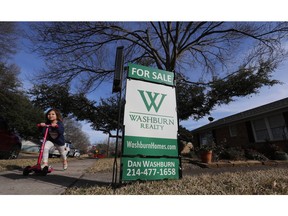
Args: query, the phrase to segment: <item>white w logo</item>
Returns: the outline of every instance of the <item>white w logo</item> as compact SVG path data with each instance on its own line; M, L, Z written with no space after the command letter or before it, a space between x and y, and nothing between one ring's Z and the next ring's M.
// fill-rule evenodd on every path
M154 92L153 91L154 95L155 96L152 96L152 92L146 91L145 91L148 96L148 97L150 100L150 105L148 102L145 95L143 90L138 90L138 92L139 92L142 99L146 107L146 108L148 111L149 112L151 110L152 106L157 113L160 107L163 102L164 98L168 95L164 94L161 94L161 97L159 102L157 106L156 104L156 100L158 96L159 94L160 96L160 93Z

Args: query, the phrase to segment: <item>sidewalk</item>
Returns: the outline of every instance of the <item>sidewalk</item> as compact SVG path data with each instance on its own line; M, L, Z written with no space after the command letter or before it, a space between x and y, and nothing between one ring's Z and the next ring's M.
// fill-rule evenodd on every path
M66 188L73 185L77 182L79 178L82 178L85 173L85 170L94 164L97 161L94 159L85 159L81 160L76 160L69 162L68 170L62 171L62 164L60 163L53 164L54 171L46 175L48 176L41 176L33 174L29 174L28 176L23 176L23 170L16 170L0 172L0 195L59 195L65 192ZM99 181L103 181L110 182L108 176L104 176L98 175L93 175L94 178L97 177L97 179L91 179L89 180L95 182Z

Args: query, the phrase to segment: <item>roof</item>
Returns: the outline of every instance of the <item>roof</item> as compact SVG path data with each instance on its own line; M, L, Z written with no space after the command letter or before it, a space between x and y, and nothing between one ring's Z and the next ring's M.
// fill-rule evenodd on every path
M243 120L254 117L260 115L275 111L280 110L284 108L288 108L288 97L286 98L272 102L268 104L244 111L215 121L203 126L198 128L194 130L192 130L192 132L196 132L207 129L212 128L231 123Z

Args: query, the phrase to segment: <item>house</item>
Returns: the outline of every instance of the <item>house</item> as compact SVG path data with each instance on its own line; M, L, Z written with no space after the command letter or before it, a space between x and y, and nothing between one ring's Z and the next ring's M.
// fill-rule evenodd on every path
M264 150L267 146L272 144L281 150L288 152L288 97L280 100L261 106L235 114L218 120L198 128L192 131L193 137L193 145L198 146L214 143L217 145L221 145L245 148L248 147L258 150Z

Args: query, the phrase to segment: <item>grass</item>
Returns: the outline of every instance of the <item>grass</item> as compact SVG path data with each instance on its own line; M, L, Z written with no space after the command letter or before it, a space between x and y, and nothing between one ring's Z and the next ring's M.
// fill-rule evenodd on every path
M266 170L230 173L229 172L218 174L202 174L195 176L184 175L181 180L167 180L140 182L136 181L125 185L115 190L110 186L90 186L77 188L77 187L68 188L65 193L67 195L141 195L288 195L288 169L279 167ZM111 171L113 160L105 159L101 159L93 166L86 170L88 173L95 173L105 171ZM187 163L183 163L183 169L189 169L192 165Z
M91 186L71 187L66 190L65 195L288 195L288 169L281 167L271 167L271 169L266 170L238 172L227 172L219 174L201 174L194 176L184 175L182 179L178 180L165 180L141 182L136 181L128 184L123 184L120 188L115 189L110 186L103 186L97 185ZM35 159L18 159L16 160L0 160L0 171L23 168L28 165L36 163ZM94 165L85 170L87 173L112 172L114 159L108 159L100 159L96 161ZM187 169L191 169L192 164L187 163L183 163L183 170ZM57 158L51 158L48 162L53 163L61 162L61 159ZM69 158L69 160L74 160L74 158ZM118 159L118 165L120 164Z

